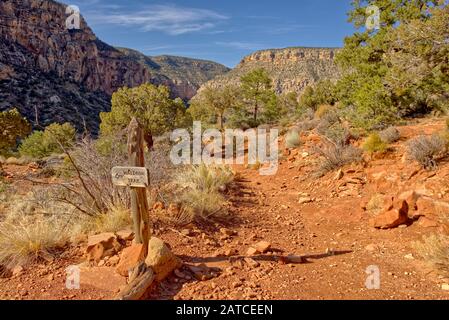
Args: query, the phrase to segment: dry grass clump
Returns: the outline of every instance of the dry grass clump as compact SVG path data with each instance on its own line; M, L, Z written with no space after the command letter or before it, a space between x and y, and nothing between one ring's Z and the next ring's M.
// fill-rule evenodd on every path
M316 128L320 122L320 120L318 119L309 119L298 122L296 126L298 131L303 132L311 131L312 130Z
M51 256L67 242L69 233L68 224L64 219L48 218L41 216L23 216L18 219L10 220L8 219L0 223L0 264L8 268L12 268L17 265L25 264L38 259Z
M330 113L333 112L335 108L329 105L320 105L317 109L315 113L315 116L317 119L321 119Z
M207 220L213 217L219 218L223 217L225 213L224 206L226 201L223 195L217 192L210 193L203 190L188 190L184 193L183 193L180 199L184 207L187 208L185 213L190 213L190 218L191 222L192 222L198 219L203 220Z
M24 157L17 158L15 157L10 157L5 160L4 163L10 165L24 166L29 164L33 160L29 157L24 156Z
M323 147L314 148L315 150L322 158L322 160L317 174L321 176L325 174L330 171L343 167L345 165L352 163L359 163L362 159L362 150L353 146L349 144L347 145L339 144L328 141Z
M384 205L385 197L383 194L377 193L373 195L369 201L366 206L366 210L369 212L374 213L378 213L383 209Z
M184 170L174 177L174 182L181 190L179 198L184 211L184 216L191 215L192 221L200 219L205 220L215 217L222 217L224 213L225 198L222 194L234 180L235 176L230 168L225 166L210 166L202 164L197 166L192 166Z
M397 141L401 138L401 135L399 131L396 127L390 127L386 129L379 132L379 136L382 141L387 144L389 144L393 143Z
M440 135L435 134L431 136L425 136L421 135L409 141L407 145L408 149L407 151L409 158L416 161L424 168L428 170L436 169L437 165L437 160L441 157L445 155L447 151L447 147L446 142Z
M299 147L301 143L299 131L295 130L290 130L286 135L285 139L285 143L286 147L291 149Z
M449 237L445 235L437 234L433 234L429 236L424 237L422 241L414 243L414 247L419 256L431 266L437 270L444 275L449 275Z
M112 232L116 232L127 228L132 225L131 212L127 209L120 207L111 208L107 213L101 214L89 220L90 220L90 228L84 228L85 231L90 230L94 233Z
M207 191L205 192L216 192L225 189L234 179L234 174L230 168L226 166L219 166L213 165L209 166L205 164L191 166L181 172L175 177L175 183L182 188L188 188Z
M388 148L388 144L382 140L382 139L379 134L375 133L371 133L367 138L363 144L363 149L367 152L371 154L376 153L384 153L386 152Z

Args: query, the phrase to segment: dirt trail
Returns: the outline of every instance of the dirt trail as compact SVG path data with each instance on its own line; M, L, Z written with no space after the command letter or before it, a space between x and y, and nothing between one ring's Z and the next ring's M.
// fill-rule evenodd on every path
M171 277L152 290L147 299L449 299L449 292L441 290L441 284L449 280L440 278L417 258L411 243L426 234L439 231L441 227L425 228L418 223L389 230L374 229L369 222L373 215L361 209L376 192L395 194L412 189L424 189L445 201L449 202L449 187L449 163L444 162L436 174L427 172L402 161L405 140L422 132L429 133L442 129L443 124L439 122L424 122L416 126L412 125L400 128L404 139L394 145L394 151L386 158L372 159L364 166L349 166L344 168L338 180L335 171L319 179L312 178L310 174L316 162L310 151L315 141L313 136L305 138L305 144L292 154L284 156L276 176L260 176L256 170L239 168L239 188L231 192L229 211L234 218L223 230L219 225L203 229L192 227L186 230L162 229L156 234L169 244L173 251L189 265L205 265L216 270L217 276L205 281L176 276ZM60 259L53 262L56 274L55 281L45 281L49 273L39 276L33 268L20 276L9 279L0 279L1 298L109 299L117 292L110 288L86 288L80 291L70 292L64 289L65 280L62 271L67 265L83 259L74 253L70 259ZM270 242L272 248L267 254L251 256L253 260L245 261L247 248L262 240ZM380 290L367 289L365 283L368 276L366 271L369 266L377 266L380 271ZM306 263L286 264L279 261L278 256L287 254L302 255ZM19 291L27 287L27 294L22 296ZM39 291L45 286L45 295ZM32 279L33 289L29 288Z

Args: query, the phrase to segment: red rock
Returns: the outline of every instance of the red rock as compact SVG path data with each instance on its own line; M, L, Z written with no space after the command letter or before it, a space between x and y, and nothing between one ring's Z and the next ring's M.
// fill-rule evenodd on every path
M133 244L132 246L125 248L122 252L120 257L120 261L115 269L117 273L123 276L128 276L129 271L137 266L139 262L145 259L144 255L144 251L143 244Z
M256 268L260 266L260 263L253 259L248 257L247 257L245 258L244 259L245 263L252 268Z
M171 273L176 269L179 269L183 264L181 260L177 256L172 253L167 245L161 240L155 237L152 237L149 242L148 255L145 260L146 264L153 269L156 275L156 280L161 281L167 277Z
M407 222L408 218L408 216L403 214L404 213L399 210L395 209L393 209L382 214L373 219L373 226L376 228L384 229L395 228Z
M381 214L373 219L372 221L373 227L383 229L395 228L407 222L408 220L408 203L404 200L393 200L393 208ZM389 204L388 207L392 207Z
M256 254L258 251L258 250L252 247L250 247L249 249L248 247L247 254L247 255L251 256Z
M271 247L271 243L266 241L261 241L257 243L256 243L254 247L259 253L264 253L268 251Z
M430 216L435 215L436 211L433 199L426 197L421 197L416 201L417 213L420 216Z
M80 267L80 288L87 289L90 287L93 287L107 292L111 295L115 294L120 287L126 285L126 278L119 275L115 272L113 267Z
M116 237L114 233L103 233L93 236L89 236L88 240L88 244L86 250L86 254L88 261L94 261L98 263L103 258L117 254L120 250L121 246Z
M130 230L123 230L116 232L117 237L125 241L129 241L134 239L134 232Z

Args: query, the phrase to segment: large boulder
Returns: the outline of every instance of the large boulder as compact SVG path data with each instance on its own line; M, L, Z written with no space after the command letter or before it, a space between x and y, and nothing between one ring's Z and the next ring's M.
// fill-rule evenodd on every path
M88 261L94 261L98 263L103 258L112 256L116 254L120 251L122 246L118 241L116 235L112 233L103 233L93 236L89 236L86 251L86 256Z
M182 262L179 258L175 256L163 241L155 237L152 237L149 242L148 255L145 261L147 265L153 269L156 275L156 280L161 281L167 277L170 273L182 266Z

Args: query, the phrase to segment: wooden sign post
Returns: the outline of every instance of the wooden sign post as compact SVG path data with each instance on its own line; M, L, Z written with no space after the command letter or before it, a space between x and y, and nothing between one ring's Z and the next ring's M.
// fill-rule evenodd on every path
M114 185L126 187L130 187L131 199L131 210L133 222L133 229L135 236L134 243L143 244L144 250L144 258L148 253L149 231L149 214L148 201L146 195L146 189L149 185L148 171L145 167L144 152L144 133L142 128L136 118L133 118L128 127L128 140L127 142L129 167L114 167L112 170L112 180Z

